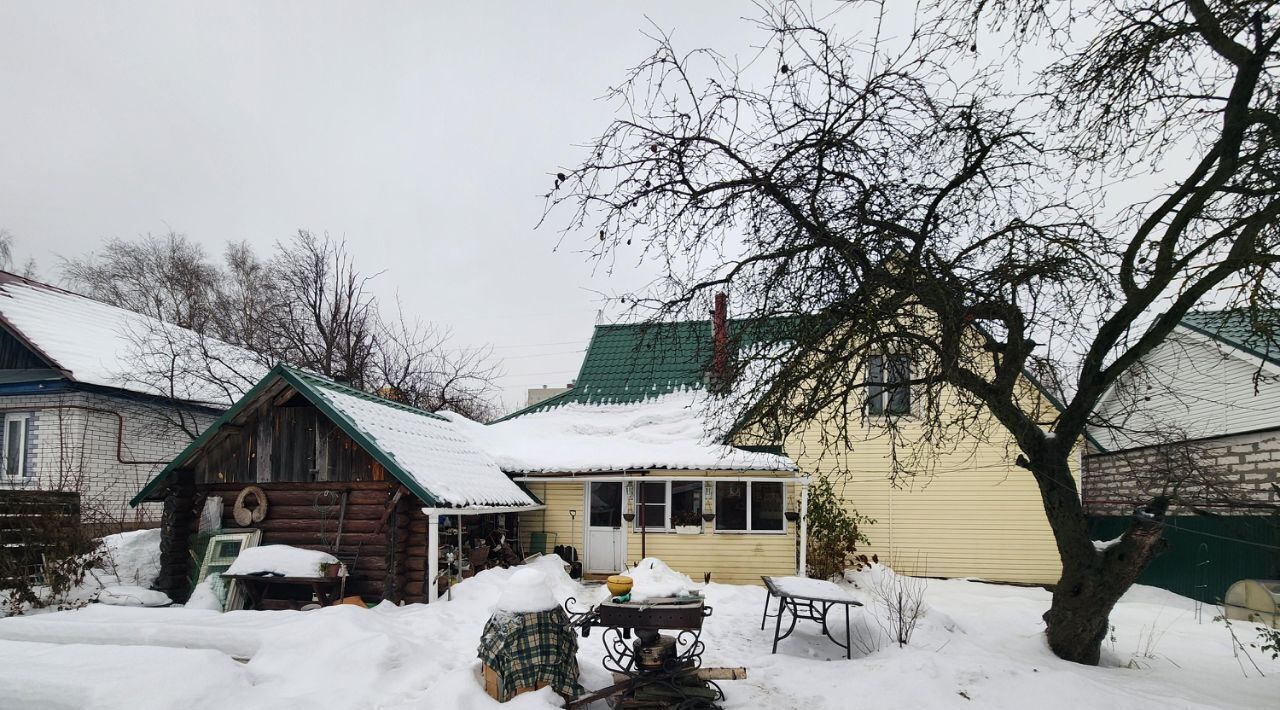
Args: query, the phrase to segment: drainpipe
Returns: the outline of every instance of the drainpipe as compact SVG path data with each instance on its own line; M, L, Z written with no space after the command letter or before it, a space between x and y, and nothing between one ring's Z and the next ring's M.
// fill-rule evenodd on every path
M18 412L22 413L57 410L78 410L113 416L117 419L116 434L116 456L118 463L125 465L168 465L172 459L154 461L125 459L123 452L124 418L122 414L116 411L84 405L62 404L64 405L44 405L0 408L0 414L11 412Z
M797 575L801 577L807 577L807 527L809 488L809 477L804 475L801 485L800 522L799 561Z

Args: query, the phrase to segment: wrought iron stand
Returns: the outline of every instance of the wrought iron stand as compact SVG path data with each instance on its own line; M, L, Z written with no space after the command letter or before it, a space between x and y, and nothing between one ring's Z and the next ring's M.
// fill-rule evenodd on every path
M691 684L688 679L702 666L702 654L706 647L700 637L703 619L711 615L713 609L701 602L680 604L654 604L605 602L585 610L575 610L576 600L571 598L563 605L573 625L581 629L582 637L589 637L592 628L602 628L604 651L602 665L618 680L615 684L573 700L567 707L582 707L596 700L616 697L620 703L633 696L637 690L649 686L662 687L671 707L683 710L718 708L717 701L724 699L723 690L712 680L699 680ZM661 634L662 629L676 631L675 636Z

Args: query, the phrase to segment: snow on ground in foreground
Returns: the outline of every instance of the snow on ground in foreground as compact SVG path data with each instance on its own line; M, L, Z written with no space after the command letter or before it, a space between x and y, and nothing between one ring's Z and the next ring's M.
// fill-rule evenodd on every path
M451 600L431 605L360 607L346 605L306 612L215 612L178 608L143 609L93 605L82 610L0 620L0 708L184 709L265 708L548 708L559 704L545 689L500 706L483 694L474 655L483 625L515 570L490 570L460 584ZM749 679L723 682L727 708L1033 708L1274 708L1280 695L1280 663L1254 657L1269 675L1243 677L1226 631L1206 608L1204 624L1197 624L1191 601L1147 586L1133 589L1114 612L1115 641L1106 643L1106 665L1092 669L1054 659L1045 646L1040 617L1050 601L1047 591L958 581L928 581L925 615L910 646L902 650L881 640L879 650L848 660L809 623L804 623L770 656L771 630L760 631L763 588L713 584L703 590L715 613L707 621L705 666L747 666ZM534 563L548 579L556 598L593 602L607 594L602 588L584 588L568 579L552 557ZM586 688L599 688L610 681L600 666L601 633L580 640L579 660ZM842 585L869 605L854 612L855 628L866 640L877 634L882 613L868 593L864 574L859 588Z

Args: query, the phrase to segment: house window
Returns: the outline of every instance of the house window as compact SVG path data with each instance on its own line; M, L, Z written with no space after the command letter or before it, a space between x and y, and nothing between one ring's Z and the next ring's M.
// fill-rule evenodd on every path
M23 477L27 478L31 476L26 464L26 454L28 446L29 432L29 414L11 413L4 416L3 447L3 468L5 475L11 478Z
M663 482L642 482L637 485L636 492L636 523L637 529L643 528L647 530L657 529L661 530L667 528L667 484Z
M670 483L671 509L670 527L694 525L701 526L702 500L702 484L698 481L674 481Z
M874 415L895 415L908 414L911 409L911 389L908 383L910 379L910 356L899 354L892 355L873 355L869 357L867 367L867 413Z
M715 522L717 532L785 532L785 486L783 482L763 481L747 481L743 482L716 482L715 487L716 515Z
M637 518L635 524L637 531L642 527L646 530L669 530L678 525L701 525L702 485L700 481L677 481L655 482L639 482L635 488Z

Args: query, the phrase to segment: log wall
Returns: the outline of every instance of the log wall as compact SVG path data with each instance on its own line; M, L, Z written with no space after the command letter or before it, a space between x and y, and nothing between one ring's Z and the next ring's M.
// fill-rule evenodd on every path
M393 482L353 482L311 483L292 482L288 483L224 483L199 485L199 509L207 496L220 496L223 501L223 528L240 528L234 519L234 503L241 490L248 485L258 485L267 495L268 511L263 521L248 526L262 531L261 544L282 544L330 552L346 564L349 572L345 595L358 595L367 601L424 601L422 577L426 556L425 515L419 544L413 542L412 513L421 516L421 503L410 493L402 490L400 500L391 504L399 485ZM345 514L342 505L344 494L346 498Z
M190 541L197 525L194 501L196 493L191 475L186 472L177 472L166 488L161 521L160 573L154 585L155 589L165 593L175 602L186 602L190 593L189 579L191 560Z

